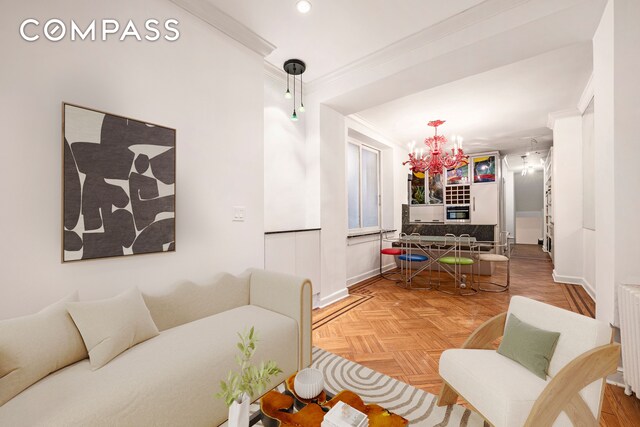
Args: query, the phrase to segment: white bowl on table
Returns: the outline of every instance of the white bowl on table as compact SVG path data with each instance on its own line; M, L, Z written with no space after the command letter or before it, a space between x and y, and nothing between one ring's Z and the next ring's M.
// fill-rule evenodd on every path
M324 383L323 375L320 370L313 368L305 368L297 373L294 382L295 393L302 399L311 399L318 396L323 391Z

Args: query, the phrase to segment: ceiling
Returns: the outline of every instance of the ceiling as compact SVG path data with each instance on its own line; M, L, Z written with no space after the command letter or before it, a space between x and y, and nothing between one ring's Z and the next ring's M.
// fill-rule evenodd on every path
M277 47L266 59L280 69L285 60L292 58L301 58L307 63L308 69L304 76L306 83L319 78L417 32L483 2L485 0L459 0L453 1L431 0L403 0L399 1L379 0L310 0L313 6L311 11L305 15L297 12L295 0L207 0L211 3Z
M548 150L553 134L547 126L548 113L575 107L588 80L592 69L592 49L590 43L580 43L423 91L365 110L356 115L375 126L387 135L404 144L414 141L419 142L432 134L432 129L427 126L427 121L437 119L448 120L439 130L445 135L456 134L464 137L464 147L469 152L499 150L504 154L520 154L531 150L531 138L535 138L537 150Z
M301 58L308 64L304 76L307 95L345 115L354 114L374 128L402 145L414 140L419 142L432 133L425 123L432 119L444 119L448 122L441 128L444 134L459 134L465 138L465 150L470 153L498 150L505 155L516 170L521 169L520 155L530 150L532 137L537 141L533 156L545 156L552 143L552 132L547 126L548 113L575 107L592 71L592 37L601 17L606 0L333 0L311 0L312 10L306 16L296 11L296 0L199 0L219 9L276 47L265 59L279 69L287 58Z
M526 155L526 163L527 167L532 167L534 171L541 170L544 168L543 163L549 152L548 148L543 150L541 146L536 148L534 143L534 148L530 151L528 151L529 155ZM509 170L516 172L521 172L524 167L522 156L526 154L526 152L522 154L510 154L505 156L507 166Z

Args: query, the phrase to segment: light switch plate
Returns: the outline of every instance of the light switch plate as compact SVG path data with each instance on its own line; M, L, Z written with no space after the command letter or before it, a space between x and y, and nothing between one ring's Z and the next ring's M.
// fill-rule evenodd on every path
M232 221L236 221L243 222L245 219L245 214L246 210L244 206L234 206L233 208L233 212Z

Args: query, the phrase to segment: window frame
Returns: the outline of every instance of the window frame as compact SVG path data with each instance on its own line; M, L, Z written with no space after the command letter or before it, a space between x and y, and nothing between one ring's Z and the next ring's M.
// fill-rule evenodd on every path
M381 172L382 150L349 137L345 148L346 158L346 175L347 179L345 185L347 192L347 230L349 235L359 234L369 232L381 230L382 218L382 181ZM362 154L363 150L371 152L376 155L377 195L377 225L367 227L363 227L363 167ZM348 171L349 165L348 158L349 144L353 145L358 147L358 189L359 227L355 228L349 228L349 202L349 185L348 180L349 176Z

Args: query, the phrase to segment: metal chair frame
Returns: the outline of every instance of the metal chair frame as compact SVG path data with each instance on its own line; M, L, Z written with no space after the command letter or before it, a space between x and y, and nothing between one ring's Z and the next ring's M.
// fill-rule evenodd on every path
M479 246L486 246L491 245L496 254L503 255L507 258L507 261L492 261L480 260L481 251L478 251L476 255L478 266L478 272L480 267L480 262L506 262L507 266L506 279L506 283L502 283L494 281L480 281L480 276L478 273L477 286L480 291L494 293L499 293L507 291L510 287L510 271L511 249L511 245L509 241L509 231L500 231L499 241L487 242L478 242ZM485 286L492 286L495 288L488 288ZM484 283L485 287L482 286Z
M456 291L451 291L440 288L442 282L439 276L437 285L435 289L443 293L451 295L459 295L464 296L473 295L478 293L478 287L474 288L475 269L476 265L474 256L474 252L478 247L477 243L472 243L470 234L461 234L459 237L449 233L445 235L445 242L441 245L436 245L441 250L452 245L453 249L453 255L454 259L460 259L462 256L462 246L464 245L469 248L469 252L470 256L464 258L469 258L473 260L471 267L471 281L462 283L462 263L457 263L453 264L453 268L448 265L441 262L439 260L447 255L452 250L450 249L439 255L438 259L438 271L440 274L441 268L448 274L453 277ZM467 291L463 292L462 289L467 289L467 285L470 285Z
M408 236L406 233L400 233L400 242L407 242L402 248L407 256L410 258L406 261L401 260L400 264L401 268L403 288L411 290L432 290L431 281L431 263L434 261L427 256L427 260L429 269L429 282L428 286L414 287L412 285L413 278L418 276L425 269L422 269L412 274L412 263L411 256L414 249L412 243L408 242ZM420 233L412 233L410 236L420 237Z
M384 254L382 253L383 247L383 240L388 237L386 236L389 231L385 230L380 230L380 242L379 265L379 270L380 276L388 280L391 280L397 283L403 281L402 275L400 271L394 272L393 273L383 272L382 267L382 259Z

